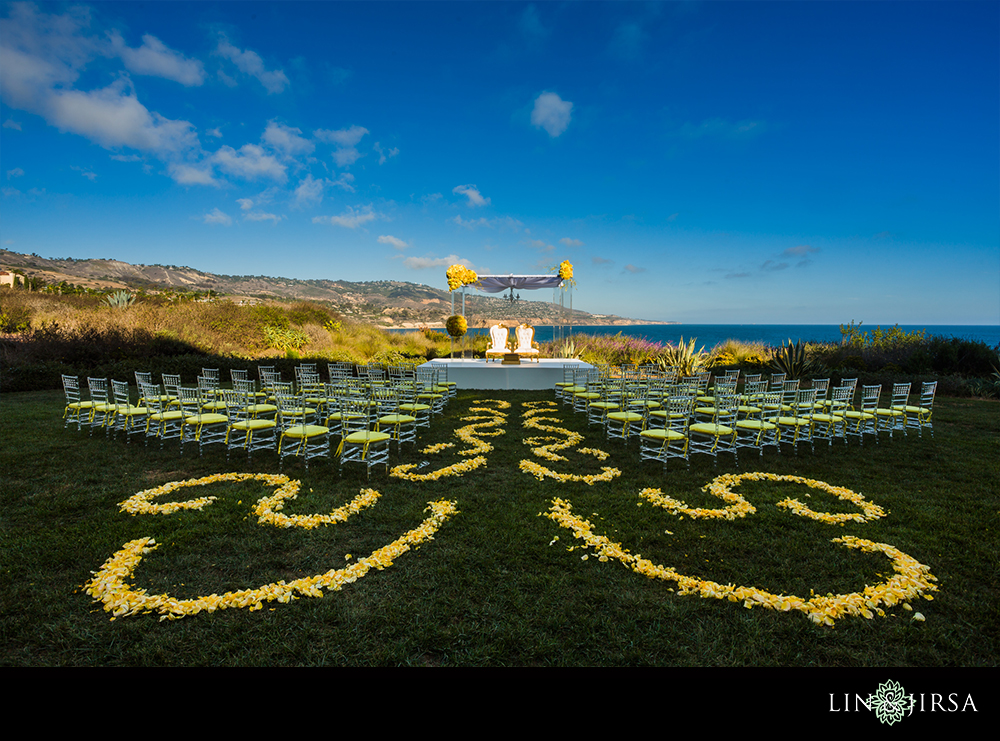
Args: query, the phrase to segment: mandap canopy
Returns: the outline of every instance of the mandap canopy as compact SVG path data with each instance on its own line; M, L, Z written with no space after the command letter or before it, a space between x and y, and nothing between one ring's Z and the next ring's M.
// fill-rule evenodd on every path
M575 284L572 265L568 261L564 261L558 266L557 275L478 275L470 269L462 265L452 265L446 272L450 292L452 292L452 314L455 314L454 299L454 291L462 289L462 304L461 315L465 317L465 287L469 286L485 293L496 294L508 290L515 290L562 289L559 302L562 308L563 320L561 325L557 325L558 338L562 340L563 328L572 317L572 294L571 289ZM569 293L569 310L567 314L565 297Z

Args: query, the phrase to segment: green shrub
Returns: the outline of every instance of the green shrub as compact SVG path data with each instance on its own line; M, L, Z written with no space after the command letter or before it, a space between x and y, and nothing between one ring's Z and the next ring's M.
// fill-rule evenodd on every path
M308 336L300 330L293 328L267 325L263 329L263 333L269 347L283 351L287 354L291 350L296 352L309 342Z
M292 323L301 326L308 324L315 324L320 326L324 326L329 322L335 321L338 317L326 308L318 304L310 302L301 301L297 302L287 309L287 318Z

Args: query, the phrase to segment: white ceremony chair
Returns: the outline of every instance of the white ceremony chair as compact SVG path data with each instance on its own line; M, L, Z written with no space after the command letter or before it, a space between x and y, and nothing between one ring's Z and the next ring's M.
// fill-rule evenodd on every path
M502 357L508 353L509 331L504 325L498 324L490 328L490 333L491 347L486 350L485 356L488 362L491 357Z
M532 346L534 332L534 328L525 324L521 324L516 330L516 337L518 345L514 352L521 357L533 358L538 362L540 351Z

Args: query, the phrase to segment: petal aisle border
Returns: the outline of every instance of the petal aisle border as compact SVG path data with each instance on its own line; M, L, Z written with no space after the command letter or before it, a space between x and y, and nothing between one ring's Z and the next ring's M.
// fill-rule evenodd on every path
M323 597L322 589L337 591L363 577L373 568L381 570L391 566L394 560L414 547L431 540L449 516L457 513L457 502L442 500L429 503L430 515L418 526L391 543L346 567L288 582L283 580L256 588L183 600L173 598L169 594L149 595L146 590L133 588L127 582L144 556L159 547L151 537L132 540L106 561L84 588L96 601L103 602L105 611L113 613L113 618L143 613L159 612L162 620L181 618L204 611L212 612L219 609L248 607L252 611L262 609L264 602L276 601L286 603L301 596Z
M537 457L552 461L566 461L569 459L555 451L567 450L584 441L583 435L564 428L544 423L558 423L562 421L557 417L540 415L554 412L557 407L556 402L546 401L524 403L528 409L523 416L523 427L554 433L563 436L546 435L526 437L523 441L525 445L532 446L532 453ZM570 481L583 482L589 485L597 482L608 481L621 475L621 470L611 467L602 467L603 473L586 475L557 473L531 460L523 459L519 465L520 470L530 474L542 481L547 477L564 483ZM602 450L591 448L579 448L576 452L586 455L591 455L601 461L608 460L609 454Z
M273 495L260 498L252 510L260 524L268 524L283 528L294 527L313 528L345 521L348 517L374 505L380 496L379 492L371 489L365 489L349 503L326 514L298 515L286 515L280 512L284 505L284 501L297 498L301 483L280 474L228 473L211 475L202 478L170 482L161 486L139 492L120 504L121 511L135 515L142 514L165 515L186 509L200 510L218 498L214 496L200 497L186 501L158 504L151 501L155 498L183 488L209 485L214 483L256 480L279 488Z
M474 422L455 430L454 435L469 447L456 452L462 456L477 456L425 474L410 473L418 464L411 463L398 465L392 468L390 473L392 477L415 481L434 481L446 476L460 476L467 472L486 465L487 459L483 454L493 450L492 444L478 438L499 436L506 433L503 427L507 419L507 414L501 410L510 409L510 403L503 400L484 400L476 402L469 411L477 414L460 418L465 422ZM421 452L425 454L433 454L454 446L454 443L439 443L425 447ZM496 409L483 405L496 405Z
M816 512L796 499L788 498L776 503L776 506L790 509L794 514L829 524L838 524L842 526L847 522L865 523L886 516L884 509L866 500L862 495L844 487L833 486L824 482L791 475L781 475L759 472L738 474L725 474L716 478L702 489L727 502L728 506L716 509L694 508L663 493L660 489L648 488L641 491L639 495L657 506L667 510L674 514L700 518L737 519L755 513L757 509L732 489L745 480L799 483L811 488L825 491L842 500L851 502L862 509L861 513L838 513Z
M753 587L726 585L681 574L672 568L654 564L638 554L633 554L608 538L594 533L591 522L573 515L570 503L556 497L549 511L540 514L568 529L588 547L594 547L600 561L615 559L634 571L650 578L676 582L681 595L697 594L703 598L727 599L734 602L742 601L747 609L757 606L783 611L797 610L806 614L816 624L832 626L835 620L845 616L858 616L872 619L876 613L885 616L881 606L891 607L921 596L928 600L934 599L929 593L938 589L928 567L890 545L848 536L831 539L847 548L881 553L891 560L896 575L884 582L874 585L866 585L863 592L836 595L814 596L809 600L793 595L775 594Z

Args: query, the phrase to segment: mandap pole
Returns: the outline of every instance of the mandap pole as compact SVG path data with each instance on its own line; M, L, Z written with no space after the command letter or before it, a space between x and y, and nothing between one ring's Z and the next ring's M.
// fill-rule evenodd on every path
M463 283L462 288L462 315L464 319L466 316L466 287ZM466 359L466 352L468 341L468 330L462 338L462 360Z

